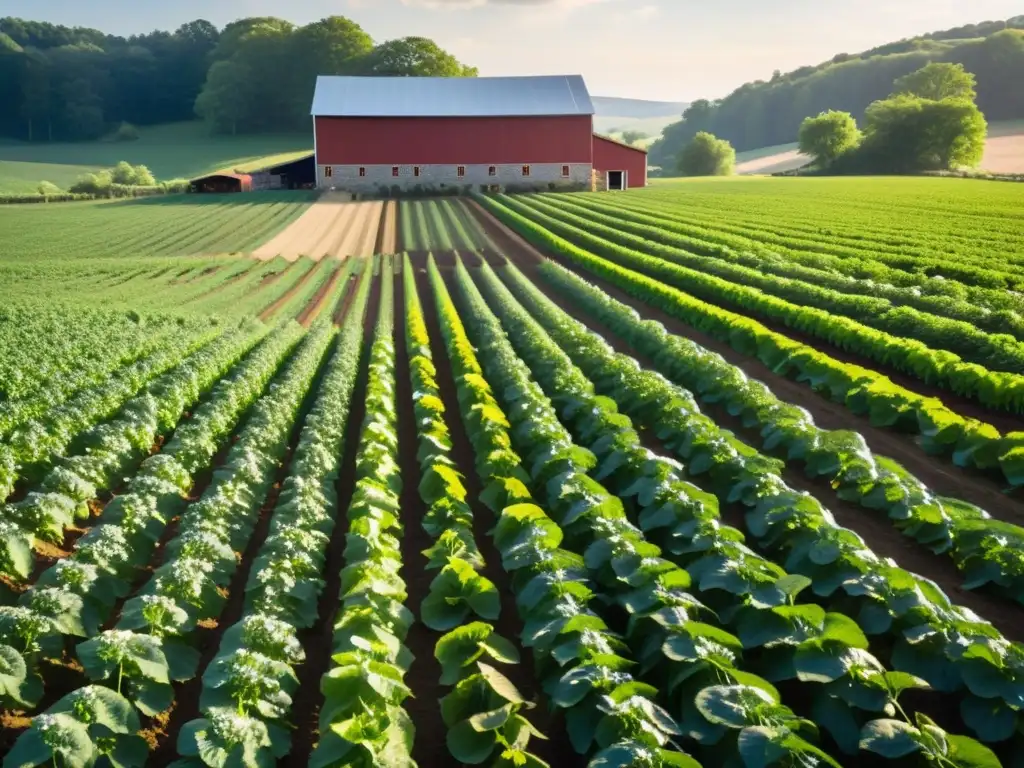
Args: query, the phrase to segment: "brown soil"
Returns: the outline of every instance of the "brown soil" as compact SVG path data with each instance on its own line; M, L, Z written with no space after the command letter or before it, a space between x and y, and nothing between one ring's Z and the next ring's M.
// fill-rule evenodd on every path
M963 580L949 557L934 554L907 538L898 535L889 520L882 515L841 500L833 493L827 482L809 480L789 465L782 476L792 487L812 494L833 512L838 523L858 533L878 556L892 558L902 567L934 580L957 602L973 610L995 624L1009 639L1024 640L1024 620L1018 607L1000 598L981 592L964 590L960 586ZM635 352L624 340L583 310L549 288L537 270L540 254L492 220L483 222L489 234L507 256L539 287L566 312L604 337L617 351L634 357L645 367L652 367L649 360ZM583 275L616 299L631 304L646 317L660 321L672 332L680 333L678 321L670 325L671 318L639 302L633 301L612 286L589 275ZM740 420L729 416L724 409L713 407L706 410L719 424L744 438L755 432L743 429ZM703 344L695 333L681 333ZM775 383L759 376L775 390Z
M317 264L310 268L301 278L282 295L261 311L258 316L260 320L265 321L274 316L290 299L294 297L313 276L318 269Z
M373 255L376 242L379 238L379 233L383 209L383 203L379 201L352 203L352 212L345 231L332 254L336 258L343 258L354 255L363 257Z
M343 322L348 313L350 307L355 298L359 281L359 275L351 274L333 313L333 321L336 326L340 326Z
M333 272L330 278L324 282L311 299L298 315L297 320L301 325L308 328L319 315L323 309L326 297L332 293L338 280L344 271L340 264Z
M457 391L447 350L444 344L431 286L422 260L413 264L437 373L437 382L445 408L452 444L451 457L457 466L466 468L464 482L474 521L474 537L486 564L483 574L498 587L501 598L501 614L494 627L499 634L517 644L522 630L508 576L501 566L501 558L487 533L496 521L489 509L479 502L482 487L476 472L469 469L475 466L473 450L460 415ZM502 671L527 699L537 703L537 707L528 713L529 719L548 737L549 741L533 740L529 749L550 765L559 768L574 768L585 764L585 760L574 751L569 741L561 713L548 711L537 682L532 653L522 648L523 658L519 665L502 667Z
M299 685L293 697L292 722L295 726L290 753L278 763L284 768L298 768L308 765L310 755L318 739L319 727L318 720L323 698L319 688L321 678L330 668L333 643L333 624L340 602L340 582L347 527L345 513L351 500L355 482L356 453L364 417L370 343L380 304L380 281L374 279L364 321L364 338L363 353L352 397L336 488L338 496L337 521L330 540L324 571L325 585L318 603L318 620L313 627L301 633L300 641L306 653L306 662L298 669Z
M872 451L897 461L937 493L961 499L980 506L995 517L1024 526L1024 499L1003 494L1004 483L980 472L960 468L940 457L929 456L917 445L912 436L872 426L866 418L853 414L846 407L819 394L807 386L779 375L755 358L736 352L732 347L629 295L609 282L567 261L552 257L555 261L606 292L613 298L635 309L645 318L660 321L669 332L687 338L721 355L731 364L740 368L750 377L764 382L781 401L806 408L820 427L830 430L854 430L863 435ZM473 203L471 208L491 239L503 253L516 256L516 263L549 295L555 292L528 262L538 262L546 257L515 233L504 227L487 212Z

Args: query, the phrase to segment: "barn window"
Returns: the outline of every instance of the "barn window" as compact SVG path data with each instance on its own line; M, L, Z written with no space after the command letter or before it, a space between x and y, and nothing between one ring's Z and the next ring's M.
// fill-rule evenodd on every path
M460 178L464 177L466 172L465 166L458 166L457 169L457 176Z
M359 177L365 177L366 175L366 168L364 167L359 167L358 172Z
M526 165L522 166L522 174L525 178L530 176L530 167L529 165Z
M331 166L325 166L324 169L324 176L327 178L331 178L333 175L333 167Z
M415 177L419 177L420 175L420 167L418 166L414 166L413 171L414 178Z
M570 165L563 165L561 172L562 178L568 178L570 175Z
M399 166L392 166L392 176L394 177L398 177L399 175Z
M496 176L496 166L489 166L488 173L488 175L492 177Z

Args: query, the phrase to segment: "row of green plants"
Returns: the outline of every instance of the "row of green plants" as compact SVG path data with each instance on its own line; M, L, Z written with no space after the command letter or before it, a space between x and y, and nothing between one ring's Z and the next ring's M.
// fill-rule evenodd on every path
M404 604L408 594L402 577L400 499L402 481L399 463L395 388L394 305L391 257L375 262L375 271L382 273L379 312L369 356L364 418L355 459L355 486L344 517L348 525L341 578L340 605L334 624L332 665L319 684L324 699L319 714L320 740L310 758L310 768L383 765L412 767L411 748L415 728L401 704L412 693L403 680L413 659L404 641L414 617Z
M15 703L34 707L42 693L38 670L44 658L60 658L74 637L94 637L113 615L118 602L129 594L140 573L151 561L168 523L183 511L197 474L210 468L216 453L247 410L254 404L301 336L301 329L293 323L277 330L265 343L257 347L228 377L219 382L209 397L177 431L160 452L145 459L122 493L105 506L96 525L77 541L74 551L43 571L33 586L20 595L18 606L0 606L0 636L24 659L18 673L9 679L6 692Z
M535 203L506 197L501 200L511 208L532 218L553 233L624 266L629 266L709 302L734 308L785 326L915 377L923 382L941 387L995 409L1024 412L1024 375L989 369L976 363L967 362L952 352L942 349L933 349L923 342L874 329L850 318L833 314L827 309L802 305L714 274L716 263L726 268L718 271L742 271L748 280L779 284L782 279L699 257L689 267L648 253L666 250L655 243L599 224L588 217L578 217L560 212L556 215L547 214ZM669 249L677 260L682 258L675 250ZM815 290L805 286L802 294ZM841 303L844 297L836 295L836 301ZM1009 343L1018 344L1011 336Z
M806 409L779 400L764 383L749 378L742 370L690 340L667 332L662 325L643 322L635 313L618 305L615 326L638 352L651 358L656 369L676 384L694 393L703 403L721 406L759 436L764 450L778 455L790 464L800 464L809 478L824 478L840 499L854 502L871 511L885 513L899 530L937 554L948 554L965 577L965 589L975 589L991 585L1011 600L1024 602L1024 528L998 520L976 506L955 498L939 496L892 458L875 455L859 433L848 430L826 430L818 427ZM562 291L601 317L609 314L610 297L554 262L545 262L540 271L556 291ZM542 295L511 265L504 272L536 305Z
M517 646L496 632L493 622L499 618L501 605L497 587L481 573L484 563L473 534L473 517L461 473L451 454L452 439L445 420L445 408L437 381L429 337L410 259L405 255L403 269L406 335L417 429L420 474L419 497L427 508L421 524L436 543L426 552L428 570L439 570L420 609L420 620L430 629L446 633L437 640L434 653L442 668L441 684L447 692L440 701L443 721L448 729L446 741L452 758L464 764L516 765L543 768L547 764L528 751L531 738L545 738L522 713L533 706L495 665L520 663Z
M677 201L653 193L642 200L613 201L648 213L671 218L674 225L687 227L695 236L742 250L768 247L786 258L813 267L903 287L918 287L925 293L972 301L994 309L1008 309L1021 306L1019 298L1006 295L1006 291L1021 279L1013 256L1004 261L991 256L987 246L980 241L956 243L959 252L968 251L965 259L948 254L949 234L919 228L909 235L905 229L870 228L852 232L830 229L821 211L810 213L795 209L781 222L776 213L752 207L743 211L743 222L733 222L717 208L696 210L679 206ZM956 216L947 216L947 220L956 222ZM974 222L964 221L969 228Z
M271 516L267 537L255 555L246 583L242 619L225 630L213 660L202 673L201 716L181 727L177 753L188 758L187 764L220 768L226 760L236 764L271 764L289 752L294 694L298 684L298 669L306 658L298 633L315 625L323 589L327 550L336 522L337 492L335 487L342 457L344 438L363 349L363 323L373 271L365 268L311 408L304 422L287 476Z
M104 381L79 390L67 400L17 426L0 446L0 465L16 464L19 481L29 486L35 485L52 465L54 458L67 455L77 437L98 423L110 418L143 389L202 353L202 349L224 333L225 327L208 325L193 334L186 332L161 336L154 340L154 349L133 362L111 372ZM9 483L0 488L0 497L6 497L13 489Z
M800 597L812 579L791 574L743 546L740 532L709 523L717 520L717 501L683 480L679 465L644 448L628 417L618 412L614 400L598 397L591 382L562 349L565 337L556 342L485 265L478 273L490 306L499 314L513 344L580 445L588 446L597 459L589 474L631 504L627 516L656 531L652 516L677 527L664 552L669 561L692 581L692 591L706 601L702 621L716 631L717 652L733 659L740 670L761 675L773 684L799 683L800 698L809 697L812 720L826 729L844 754L857 755L861 749L887 756L912 734L915 749L932 758L950 757L952 764L969 764L958 760L984 751L998 765L991 753L972 739L944 733L945 752L934 747L922 729L938 729L926 713L906 713L897 700L907 690L929 688L926 682L915 675L888 670L869 650L869 642L855 620ZM699 731L693 723L707 680L687 669L681 689L672 694L684 733L699 733L698 740L711 750L717 765L728 759L721 742L723 728ZM776 745L790 728L800 731L797 719L755 711L764 703L750 698L746 726L767 719L775 731L768 739ZM679 529L679 509L686 509L697 524L688 536ZM695 664L713 655L697 645L685 660ZM659 549L651 543L639 556L656 557ZM686 610L696 613L702 604L694 602ZM574 333L573 344L588 345ZM780 754L760 765L785 759Z
M0 571L10 582L23 583L29 578L34 562L32 550L38 541L61 542L69 526L88 521L94 503L102 492L114 490L124 477L132 474L151 453L159 441L173 430L186 412L266 336L268 329L261 324L245 321L196 353L149 385L146 390L127 401L113 418L92 428L78 438L79 450L55 464L42 478L37 488L18 501L3 506L0 524Z
M671 195L652 190L652 194L644 196L644 203L670 212L674 217L701 226L707 225L710 217L716 232L754 239L797 259L825 257L831 266L834 258L892 283L904 285L916 274L918 279L941 276L954 284L941 293L962 296L966 290L971 299L982 298L1003 305L997 291L1018 290L1024 277L1016 254L996 256L982 238L962 238L961 232L983 229L1005 234L1012 231L1011 217L984 218L985 224L979 225L981 210L971 210L957 204L953 209L936 194L941 188L921 189L921 193L914 198L918 205L916 209L903 200L892 199L891 203L899 208L907 206L908 215L913 215L925 208L927 217L911 235L888 220L888 234L857 210L858 231L833 227L831 208L814 207L790 208L781 220L777 212L750 205L743 212L744 223L731 223L727 203L720 209L713 203L681 211ZM959 239L955 253L950 252L950 237ZM855 196L846 199L853 204L864 203ZM874 203L879 199L877 193L866 195ZM933 226L940 217L946 226Z
M203 318L144 317L135 313L83 308L72 312L33 304L13 303L0 312L0 438L6 438L18 427L40 417L75 394L103 383L114 372L150 355L172 336L202 334L211 322Z
M670 739L677 731L674 722L653 702L654 689L637 681L629 671L634 662L623 654L623 642L596 612L600 598L588 586L582 557L561 547L563 531L535 501L528 487L530 477L512 446L511 424L498 403L435 261L430 258L428 268L439 320L455 382L463 422L475 455L475 468L485 487L480 500L499 517L491 535L505 571L512 575L511 585L523 626L521 644L532 651L534 667L551 705L564 712L566 726L572 745L579 753L590 755L590 766L639 765L695 767L696 761L671 747ZM554 476L566 469L572 457L552 444L546 456L537 456L533 463ZM517 720L505 738L538 736ZM482 656L501 657L501 648L484 648Z
M61 620L78 621L89 639L77 645L75 653L91 683L109 686L144 716L153 717L170 709L175 699L172 683L194 679L200 659L198 644L201 623L218 619L227 601L226 591L239 564L235 551L245 551L287 445L292 426L335 331L323 324L308 333L282 373L255 404L224 461L200 499L183 511L175 535L167 541L160 561L145 583L119 607L115 604L105 611L92 604L79 613L67 606ZM74 760L86 765L102 753L131 768L146 764L135 757L141 737L132 733L111 739L101 729L93 730L90 716L78 718ZM41 727L36 719L11 750L16 765L45 765L59 757L67 764L67 733ZM262 684L260 661L244 655L220 669L225 679L217 715L235 715L234 694L252 694L252 687ZM189 727L178 744L184 756L203 756L207 765L222 768L235 744L217 740L213 732L205 733ZM21 754L40 742L50 750ZM89 739L91 749L81 750L83 736ZM134 746L119 745L120 740L134 742ZM96 631L112 622L115 628ZM212 758L222 752L224 760Z
M757 321L696 299L680 290L630 268L597 256L550 232L535 221L490 198L481 198L482 204L528 240L609 281L638 298L676 318L730 344L738 352L758 358L776 373L806 383L817 391L846 406L855 414L868 417L872 425L916 433L920 444L929 454L950 456L956 465L999 473L1013 486L1024 485L1024 433L1001 434L994 426L959 415L934 398L926 398L897 385L875 371L839 361L811 347L770 330ZM634 252L630 264L655 259Z
M874 641L877 652L895 671L922 679L938 692L957 695L963 722L984 741L997 742L1013 737L1017 725L1024 657L1019 646L1008 642L995 627L956 605L937 585L876 556L857 534L839 526L815 497L793 490L781 478L782 462L760 455L701 413L692 395L655 372L643 370L634 359L614 352L608 343L531 290L530 312L551 336L552 368L563 371L558 383L573 381L564 369L578 363L577 387L566 391L566 411L599 414L610 426L585 441L610 446L605 460L617 469L635 465L619 486L620 495L636 496L638 522L684 560L692 577L707 576L705 588L730 590L744 583L763 590L773 581L757 568L757 555L743 544L743 535L728 536L717 561L694 564L721 529L718 505L743 505L746 528L761 550L769 552L786 570L776 570L776 579L795 573L802 588L811 587L815 601L849 616ZM664 447L684 462L676 465L707 493L664 481L667 471L656 471L651 454L634 442L632 461L621 438L624 413L655 435ZM635 317L629 309L604 296L605 310L596 315L616 331ZM845 719L826 721L839 744L850 722ZM589 302L604 295L588 286L588 291L572 291L575 299ZM747 627L770 626L773 620L765 616ZM736 614L718 611L721 618ZM551 373L536 365L537 373Z
M893 319L892 330L899 335L910 335L934 346L950 349L968 359L983 354L987 344L994 368L1008 370L1021 351L1004 339L1008 335L1018 341L1024 339L1024 316L1009 308L993 310L984 303L967 301L966 291L961 287L962 298L932 293L936 286L956 285L955 281L924 279L907 286L892 285L859 273L853 276L840 271L831 263L845 261L836 257L824 267L817 255L811 257L812 266L789 255L785 256L762 247L751 248L752 243L726 237L726 243L708 231L677 222L671 214L652 211L629 200L606 203L582 196L569 197L543 196L543 201L580 215L584 215L664 246L672 246L670 258L675 261L676 249L699 256L712 258L728 265L747 268L747 272L717 273L800 302L810 298L817 302L839 296L838 303L817 303L879 328L888 329L876 316L902 309ZM765 280L764 273L828 291L807 293L788 291L779 294L776 289L786 289L788 284ZM1016 307L1004 289L996 293L1001 301ZM749 270L756 270L761 279L751 283ZM983 346L976 347L964 339L979 339ZM983 299L992 299L992 289L985 289ZM1005 348L1007 357L1005 364L1000 360ZM985 364L990 361L983 357L976 361ZM854 265L845 265L848 273Z

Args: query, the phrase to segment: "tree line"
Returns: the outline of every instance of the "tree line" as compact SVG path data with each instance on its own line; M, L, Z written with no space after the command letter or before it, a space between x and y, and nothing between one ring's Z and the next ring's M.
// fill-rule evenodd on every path
M91 29L0 17L0 104L0 136L36 142L97 139L123 123L141 126L203 118L218 132L282 132L308 129L310 104L317 74L338 75L476 76L476 69L465 65L427 38L411 37L377 43L355 21L334 15L302 27L274 17L244 18L220 28L205 20L194 20L174 30L122 37Z
M650 148L649 163L673 174L680 151L700 132L708 132L731 143L739 151L794 142L804 118L832 110L848 112L858 121L865 119L869 105L889 95L893 82L932 62L960 64L977 78L977 105L991 121L1024 118L1024 31L1024 15L1009 20L971 25L885 45L857 55L840 54L822 65L803 67L786 74L776 71L770 81L748 82L723 99L694 101L686 110L681 121L670 125Z
M879 174L958 170L975 168L983 157L988 124L977 104L977 79L960 64L933 62L894 81L889 97L875 101L866 109L863 132L850 112L831 110L803 120L798 133L798 149L813 160L799 173L849 174ZM680 151L672 168L683 176L730 175L734 172L736 153L730 142L700 130Z

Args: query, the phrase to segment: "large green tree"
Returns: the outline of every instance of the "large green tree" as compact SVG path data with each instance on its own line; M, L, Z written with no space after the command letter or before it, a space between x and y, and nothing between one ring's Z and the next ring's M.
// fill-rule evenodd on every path
M853 117L848 113L833 110L804 120L799 131L799 148L801 152L812 157L818 166L827 167L838 158L859 146L862 136Z
M976 104L968 98L933 100L901 94L873 103L867 111L864 142L861 150L865 169L881 173L935 170L977 166L982 158L987 130L987 122Z
M731 175L735 170L736 152L729 142L718 138L708 132L699 132L687 146L681 152L678 161L678 169L681 175L693 177L700 176L720 176Z
M925 66L896 80L893 93L914 96L935 101L951 98L974 100L976 96L976 76L965 70L963 65L944 62L931 62Z

